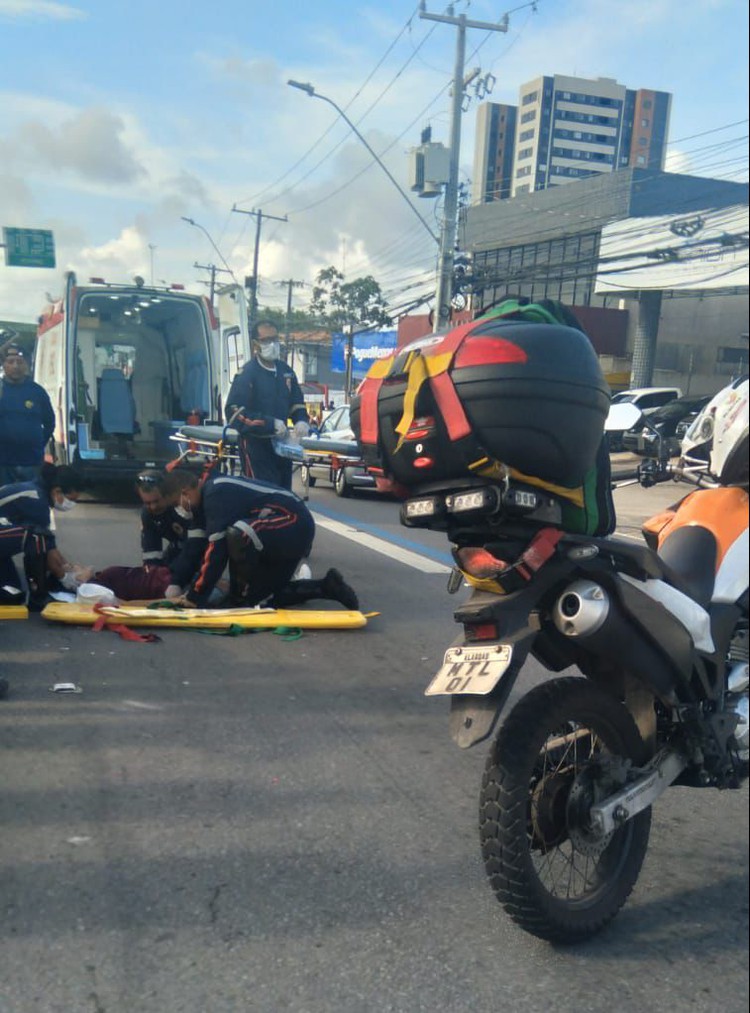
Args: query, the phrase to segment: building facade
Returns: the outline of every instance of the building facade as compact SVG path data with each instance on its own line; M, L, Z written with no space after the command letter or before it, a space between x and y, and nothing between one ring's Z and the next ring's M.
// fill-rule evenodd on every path
M701 212L727 209L725 227L728 233L696 274L700 276L723 275L721 248L730 242L746 251L746 227L735 227L730 209L748 206L748 184L629 167L612 174L599 174L564 186L520 195L515 199L471 206L462 212L459 230L459 247L471 255L474 316L510 296L560 300L577 312L599 354L612 360L607 372L635 369L646 304L642 292L625 283L609 293L602 291L601 278L613 267L603 249L602 231L614 231L633 244L627 254L657 265L672 251L651 238L655 221L663 216L684 216L686 228L704 217ZM647 297L658 300L653 330L648 331L651 383L679 386L694 393L715 393L730 377L747 368L748 281L747 268L720 276L715 287L683 282ZM669 246L682 242L678 231ZM697 243L699 233L687 242Z
M472 203L484 203L510 197L513 178L513 161L516 132L517 106L486 102L479 106L477 114L476 139L473 174Z
M671 99L668 93L644 89L632 90L610 78L587 79L562 75L539 77L520 86L518 107L484 103L478 110L475 149L473 202L480 203L549 188L593 175L606 174L629 166L660 171L664 168ZM506 181L511 146L513 151L510 187ZM509 137L512 122L515 136Z

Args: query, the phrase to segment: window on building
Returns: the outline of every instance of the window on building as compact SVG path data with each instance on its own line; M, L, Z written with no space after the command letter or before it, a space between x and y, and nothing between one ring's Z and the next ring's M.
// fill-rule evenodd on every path
M526 176L531 174L531 166L527 166L520 169L516 172L516 178L522 178Z
M524 113L521 118L521 123L530 122L536 118L536 110L531 110L531 111Z
M645 111L652 108L652 101L649 99L644 99L642 103L642 107Z
M639 137L638 140L638 145L641 147L646 147L648 144L648 139L645 137Z
M535 130L531 129L533 130L528 130L521 132L519 136L519 140L523 142L524 141L531 139L535 136Z
M717 354L715 372L724 375L734 375L738 376L746 372L748 367L748 348L722 346L717 349Z
M538 91L534 91L527 94L522 97L522 105L527 105L532 103L536 101L538 97Z
M561 95L562 99L566 100L570 100L571 98L571 93L569 92L562 92Z
M636 159L636 163L639 165L645 165L647 161L645 156L643 155L638 155Z
M646 118L642 118L641 121L641 128L648 128L650 124L650 119Z
M518 159L525 159L530 157L533 153L533 147L528 147L519 150L518 155Z

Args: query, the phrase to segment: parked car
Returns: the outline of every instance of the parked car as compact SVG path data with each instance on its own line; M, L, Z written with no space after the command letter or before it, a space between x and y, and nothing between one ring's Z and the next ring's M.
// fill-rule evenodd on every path
M660 438L665 452L671 457L679 454L681 441L692 422L710 400L710 396L687 396L673 399L665 405L656 409L647 416L648 428L641 421L632 429L623 433L622 442L624 450L647 456L658 456ZM658 430L658 434L653 429Z
M314 486L318 480L328 481L332 484L337 495L344 497L350 496L354 490L359 488L376 489L375 478L367 472L359 459L359 451L350 422L350 405L342 405L330 412L320 425L316 441L309 438L304 441L307 463L302 465L303 481L306 477L310 487ZM320 461L310 461L317 455L316 444L318 440L325 444L337 444L338 453L331 454L329 450L320 448Z
M644 415L648 416L671 401L683 396L680 388L672 387L650 387L648 388L635 388L614 394L611 400L611 404L632 403L641 410ZM616 452L624 449L622 440L623 432L609 430L609 437L610 450Z

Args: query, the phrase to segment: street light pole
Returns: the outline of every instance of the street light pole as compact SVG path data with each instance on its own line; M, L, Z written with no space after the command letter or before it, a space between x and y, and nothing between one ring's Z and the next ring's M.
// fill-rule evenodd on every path
M320 99L333 107L366 148L391 181L406 202L413 213L428 232L435 242L439 242L438 238L429 225L414 206L408 196L364 137L340 107L331 99L320 93L309 83L304 83L288 79L287 84L292 87L305 92L308 96Z
M218 247L206 229L191 218L185 216L181 216L181 219L192 226L201 230L205 235L220 258L225 267L236 283L236 278L232 270Z

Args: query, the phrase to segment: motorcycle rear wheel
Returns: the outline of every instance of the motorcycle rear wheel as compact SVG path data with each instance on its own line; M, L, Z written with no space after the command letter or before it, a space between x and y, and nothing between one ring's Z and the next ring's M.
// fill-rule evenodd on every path
M596 934L616 915L633 889L644 859L650 834L651 808L643 811L602 840L593 833L585 817L589 806L619 787L607 760L619 757L639 764L645 761L645 747L631 715L621 703L586 680L567 677L536 687L516 705L498 734L484 772L480 801L480 837L485 866L493 891L511 918L523 929L540 938L563 943L575 943Z

